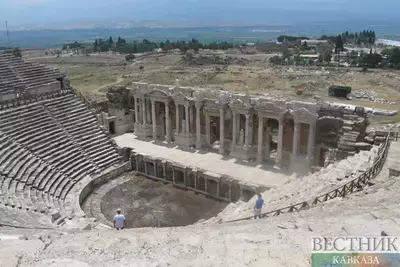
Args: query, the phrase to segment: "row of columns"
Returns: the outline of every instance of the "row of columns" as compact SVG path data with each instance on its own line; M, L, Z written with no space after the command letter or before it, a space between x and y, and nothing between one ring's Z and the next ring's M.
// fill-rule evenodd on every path
M140 99L136 97L134 97L135 119L135 123L140 123L141 120L144 126L148 124L147 118L148 113L149 115L148 109L148 105L146 105L147 101L143 98ZM152 131L153 139L157 139L157 128L156 109L156 105L155 100L150 100L151 106L151 115ZM171 123L170 118L169 103L168 101L164 101L165 106L166 134L166 140L167 142L171 142ZM138 106L141 106L141 113L140 111L140 107Z
M266 141L266 147L263 150L264 126L264 116L259 116L258 140L257 155L257 161L262 163L264 150L268 155L270 151L270 136L267 131L265 135ZM143 97L141 99L134 97L135 110L139 111L138 104L142 107L142 112L135 112L135 118L136 122L142 121L144 125L147 125L147 113L148 106L146 101ZM184 105L185 111L185 133L188 137L191 131L194 127L194 106ZM278 119L279 124L278 135L276 165L279 166L282 164L283 143L283 119ZM315 123L310 123L307 152L307 158L312 161L314 152L315 142ZM196 148L200 149L202 144L201 135L201 125L200 121L201 107L201 103L195 103L196 113ZM224 155L225 149L224 145L225 135L225 112L224 108L220 108L220 145L219 152ZM296 157L298 155L300 136L301 123L297 121L294 125L292 157ZM238 121L240 113L232 112L232 147L237 145L238 128L239 124ZM166 130L166 141L171 143L171 126L169 106L169 101L164 101L165 106ZM151 100L151 117L153 134L153 138L156 139L157 133L155 100ZM246 119L245 124L244 146L250 146L250 114L244 114ZM206 131L206 140L207 144L211 144L210 114L205 113ZM180 124L180 105L176 103L176 133L179 134Z
M178 134L182 132L183 132L188 136L191 134L194 128L194 110L193 106L185 105L183 105L184 107L185 121L185 125L181 125L181 119L183 114L180 114L181 108L182 105L176 103L176 133Z
M307 152L307 159L312 163L314 157L315 139L315 122L313 123L309 123L308 141ZM292 155L294 158L298 156L299 147L299 143L301 128L301 123L299 122L295 122L294 126L293 143Z
M313 159L315 144L315 123L310 123L309 126L308 140L307 153L307 158L312 164ZM263 159L263 143L264 121L264 117L260 116L259 118L258 139L257 157L257 161L261 163ZM283 140L283 120L279 119L278 139L277 141L278 145L277 150L276 165L279 166L282 164ZM295 122L294 125L293 143L292 154L293 157L297 157L299 149L300 142L301 122ZM266 146L264 152L269 155L270 151L270 135L266 130Z
M200 178L197 172L193 175L194 183L194 187L188 187L188 181L189 177L188 172L184 169L178 169L172 166L172 184L177 184L176 177L176 171L179 171L183 173L184 186L189 189L192 188L198 191L202 191L202 192L219 198L223 198L223 196L220 196L221 186L221 181L208 178L205 176L200 177L204 180L204 191L199 189L199 182ZM171 180L167 178L167 167L165 162L161 162L162 170L162 178L158 174L158 169L159 165L154 161L149 161L143 160L144 169L143 172L139 168L139 158L135 156L135 162L136 168L135 170L145 175L149 175L150 177L155 178L161 179L165 181L171 181ZM214 181L216 185L215 195L208 190L208 185L209 181ZM232 201L232 184L227 182L228 186L228 198L224 198L227 200ZM153 163L153 175L150 174L147 163Z
M237 140L238 130L240 123L240 113L233 112L232 115L232 146L236 146L237 144ZM245 129L244 142L244 146L248 146L251 145L250 142L250 121L251 115L249 114L245 114Z
M283 119L278 119L279 125L278 130L277 151L277 156L275 162L276 166L281 166L282 164L283 141ZM264 118L263 116L259 116L258 133L258 141L257 156L257 160L260 164L263 160L263 144L264 122ZM266 132L266 146L264 151L268 156L270 153L270 136L267 130ZM267 117L267 121L268 123L268 119Z

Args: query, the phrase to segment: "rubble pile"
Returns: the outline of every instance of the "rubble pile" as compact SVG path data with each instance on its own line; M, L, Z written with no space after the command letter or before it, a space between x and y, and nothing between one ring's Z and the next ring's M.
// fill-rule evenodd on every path
M366 132L366 137L364 138L365 142L376 145L378 145L384 142L386 137L390 132L392 139L396 139L400 128L400 123L396 123L398 124L389 124L385 125L375 128L369 128Z
M368 119L355 115L343 115L343 121L342 134L339 139L338 146L339 150L337 151L336 158L339 159L344 159L349 155L353 155L361 150L370 150L372 146L370 143L363 142L364 138L363 132L364 133L368 125Z
M357 91L354 91L348 95L351 97L353 97L359 99L363 99L371 101L375 103L389 104L394 105L396 104L396 102L390 101L383 98L378 98L378 94L374 91L368 91L361 90Z

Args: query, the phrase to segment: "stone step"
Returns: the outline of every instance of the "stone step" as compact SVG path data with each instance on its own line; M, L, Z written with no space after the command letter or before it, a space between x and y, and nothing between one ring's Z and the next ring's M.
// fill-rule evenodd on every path
M43 170L39 175L37 179L36 178L33 184L33 187L40 189L40 184L47 179L47 176L50 175L50 174L52 170L51 166L46 166Z
M95 161L100 168L103 168L108 167L115 163L119 161L119 159L116 155L112 154L108 154L107 156L101 158L101 157L95 159Z
M54 129L55 125L48 120L46 119L47 120L38 121L36 125L24 127L23 129L19 130L18 131L15 127L15 132L9 132L10 136L11 136L16 140L20 142L26 141L26 139L30 139L33 136L37 136L38 132L38 129L42 132L46 131L50 129Z
M37 185L37 179L40 179L40 175L48 168L47 165L41 162L40 161L35 169L33 169L32 173L30 173L28 180L26 184L33 187L36 182Z
M58 174L60 175L52 182L54 183L49 184L49 185L48 189L45 189L50 195L55 196L55 194L57 189L63 181L64 180L69 180L69 178L67 176Z
M0 152L0 166L2 166L8 160L10 156L14 155L20 148L20 147L17 143L13 143L6 147L1 151Z
M38 163L38 158L35 156L34 156L25 164L24 165L22 169L18 174L16 178L16 179L21 181L25 183L26 183L28 179L29 171L34 165L34 164Z
M24 188L24 197L26 202L29 203L29 210L32 211L36 212L38 211L36 206L35 203L33 203L31 196L31 187L25 185Z
M60 197L62 193L71 182L70 180L62 180L58 187L56 188L55 195L56 198L60 198Z
M49 123L49 121L48 117L38 116L32 116L32 118L25 118L19 121L15 121L11 124L9 126L5 126L5 125L0 126L2 131L6 132L11 135L11 134L16 135L15 133L19 132L22 130L30 131L41 126Z
M42 178L38 184L37 188L40 190L45 192L46 194L46 191L44 190L46 186L53 178L53 177L57 171L53 168L50 168L50 171L46 173L46 175Z
M28 153L26 157L20 158L15 166L11 171L10 169L9 175L17 180L21 180L21 176L22 176L26 169L28 164L33 160L36 158L29 152Z
M4 164L1 169L3 170L3 173L7 174L9 177L14 178L17 171L19 170L22 160L30 155L30 152L26 150L22 149L20 149L17 153L11 156L7 163Z

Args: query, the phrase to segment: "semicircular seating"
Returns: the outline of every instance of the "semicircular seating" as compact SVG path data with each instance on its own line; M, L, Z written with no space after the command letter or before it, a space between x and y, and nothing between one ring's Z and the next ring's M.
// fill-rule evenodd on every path
M63 202L75 184L86 176L91 176L102 173L106 169L123 161L113 146L111 140L102 130L95 116L75 94L68 93L64 95L0 111L0 211L12 214L20 212L22 217L29 221L37 215L39 225L46 226L52 222L61 223L64 218L70 218L74 212L74 205ZM57 216L49 216L56 213L60 214ZM46 223L43 218L49 218ZM19 221L18 226L24 223Z

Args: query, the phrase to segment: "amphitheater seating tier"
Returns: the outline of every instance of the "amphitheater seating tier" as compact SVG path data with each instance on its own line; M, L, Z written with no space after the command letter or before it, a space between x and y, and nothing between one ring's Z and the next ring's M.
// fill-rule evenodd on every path
M35 213L51 214L58 211L63 218L69 217L74 208L63 202L75 184L86 176L98 175L107 168L121 162L121 158L113 146L110 139L101 129L94 115L74 93L64 95L0 111L0 208L22 212Z
M57 79L63 77L59 70L55 70L46 66L39 64L26 61L19 57L15 57L12 51L8 51L0 53L0 93L5 93L14 92L17 88L20 92L28 88L42 85L57 81Z

